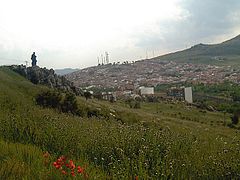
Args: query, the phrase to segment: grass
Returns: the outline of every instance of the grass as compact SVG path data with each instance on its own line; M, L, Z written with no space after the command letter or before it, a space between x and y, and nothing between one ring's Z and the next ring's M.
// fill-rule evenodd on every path
M24 145L17 143L9 143L5 142L2 140L0 140L0 169L1 179L13 179L22 178L26 177L34 179L34 177L41 177L43 178L46 174L47 168L43 166L43 164L41 160L42 155L43 155L42 151L38 148L34 146L28 145Z
M0 139L0 152L1 162L0 178L5 177L13 178L17 176L21 179L59 179L64 178L53 169L52 165L44 166L42 154L47 151L51 154L51 161L63 154L83 164L87 164L87 171L90 179L133 179L137 176L141 179L206 179L239 178L240 174L240 154L239 150L240 138L240 131L226 127L222 122L225 118L229 121L229 115L215 112L202 112L193 107L189 107L183 104L149 103L141 103L141 109L130 109L124 102L111 103L103 101L93 100L86 101L82 97L78 97L79 106L88 106L92 108L100 108L108 113L112 113L116 118L105 119L95 117L89 118L60 113L53 109L42 108L35 105L34 96L47 87L35 86L21 77L5 68L0 68ZM16 167L12 165L16 162Z

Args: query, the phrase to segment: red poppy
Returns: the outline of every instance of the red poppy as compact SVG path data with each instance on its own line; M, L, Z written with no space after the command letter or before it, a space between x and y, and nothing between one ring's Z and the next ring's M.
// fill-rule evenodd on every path
M71 173L72 176L76 176L73 170Z
M56 166L57 164L57 162L55 162L54 161L53 166Z
M77 172L79 173L83 173L84 169L79 166L76 168L78 169Z
M69 161L70 167L71 169L75 169L76 166L74 164L72 160Z

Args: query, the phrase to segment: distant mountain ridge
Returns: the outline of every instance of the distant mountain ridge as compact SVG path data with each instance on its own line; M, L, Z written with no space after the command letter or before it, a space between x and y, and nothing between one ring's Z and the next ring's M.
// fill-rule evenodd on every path
M201 43L191 47L191 48L180 51L179 51L161 56L156 57L152 59L156 61L160 60L167 61L173 61L187 63L192 63L213 64L226 65L239 64L240 62L240 35L237 36L231 39L218 44L201 44Z

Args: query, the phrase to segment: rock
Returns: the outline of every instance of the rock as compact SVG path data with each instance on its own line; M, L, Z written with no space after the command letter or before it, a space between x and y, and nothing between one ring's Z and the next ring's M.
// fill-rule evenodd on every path
M51 88L55 88L56 89L65 91L72 92L77 95L83 95L83 93L81 89L74 86L72 82L68 80L63 76L56 75L53 69L51 69L49 70L45 68L41 68L37 66L32 67L28 67L21 65L13 65L8 67L10 68L10 69L18 73L26 78L32 82L32 83L37 84L45 85Z

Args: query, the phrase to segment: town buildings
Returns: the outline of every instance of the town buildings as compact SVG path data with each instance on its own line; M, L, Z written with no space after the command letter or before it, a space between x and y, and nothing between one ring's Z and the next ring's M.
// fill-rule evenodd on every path
M101 66L97 66L88 68L69 74L66 76L69 80L73 81L76 86L82 87L93 86L99 88L109 88L122 91L132 91L142 86L149 87L154 87L160 84L171 84L184 82L208 84L221 83L225 81L231 81L236 83L240 83L240 70L236 70L236 69L229 66L221 66L223 67L212 65L195 64L187 63L182 63L159 61L157 62L149 60L147 61L138 61L134 63L122 64L110 64Z

